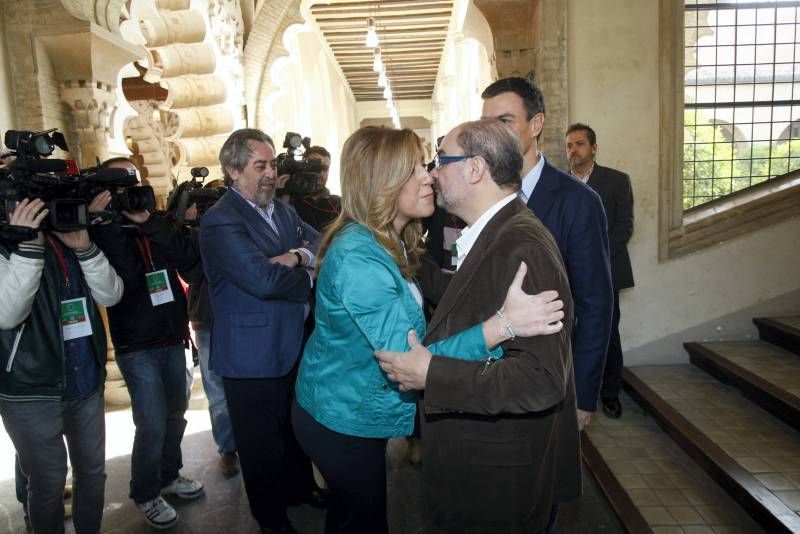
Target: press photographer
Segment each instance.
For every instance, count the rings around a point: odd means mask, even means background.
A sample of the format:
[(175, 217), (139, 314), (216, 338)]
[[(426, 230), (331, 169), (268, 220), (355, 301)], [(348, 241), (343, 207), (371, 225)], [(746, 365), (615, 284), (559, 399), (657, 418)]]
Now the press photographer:
[[(339, 214), (341, 203), (340, 197), (331, 195), (325, 187), (327, 181), (330, 162), (330, 153), (322, 146), (311, 146), (309, 137), (303, 138), (298, 134), (288, 131), (283, 146), (288, 151), (277, 156), (278, 163), (277, 172), (279, 186), (275, 196), (291, 203), (303, 221), (320, 231)], [(304, 150), (301, 154), (297, 153), (302, 145)]]
[(48, 215), (41, 222), (41, 229), (48, 230), (72, 231), (86, 227), (90, 219), (86, 204), (101, 191), (108, 189), (113, 191), (108, 210), (94, 215), (102, 220), (121, 219), (121, 210), (136, 211), (143, 209), (153, 209), (154, 197), (151, 187), (133, 187), (137, 182), (136, 175), (123, 168), (94, 168), (79, 170), (76, 163), (72, 160), (42, 159), (52, 154), (56, 146), (67, 151), (67, 146), (62, 134), (53, 129), (42, 132), (16, 131), (10, 130), (5, 133), (5, 144), (11, 151), (5, 153), (5, 159), (15, 158), (9, 165), (0, 169), (0, 220), (2, 234), (11, 239), (21, 241), (31, 238), (30, 231), (9, 224), (8, 216), (23, 199), (40, 198), (47, 205)]
[[(122, 210), (123, 222), (108, 222), (91, 226), (90, 233), (124, 281), (125, 291), (121, 301), (108, 309), (111, 335), (115, 348), (116, 360), (131, 396), (133, 417), (136, 430), (131, 458), (132, 477), (130, 495), (149, 523), (156, 528), (166, 528), (178, 521), (177, 512), (161, 495), (175, 495), (188, 500), (203, 494), (203, 484), (181, 476), (181, 443), (186, 424), (184, 417), (187, 405), (184, 346), (188, 339), (187, 301), (177, 275), (192, 285), (203, 278), (198, 248), (180, 230), (149, 209), (132, 210)], [(103, 191), (89, 203), (89, 212), (102, 212), (113, 199), (111, 191)], [(126, 158), (114, 158), (101, 165), (105, 169), (123, 168), (135, 172), (135, 166)]]
[(195, 167), (190, 170), (192, 179), (178, 184), (169, 196), (167, 204), (167, 211), (178, 226), (186, 225), (192, 227), (199, 226), (202, 215), (222, 197), (227, 190), (222, 180), (214, 180), (204, 185), (204, 180), (209, 174), (207, 167)]
[(63, 232), (37, 230), (51, 213), (40, 198), (24, 198), (11, 210), (6, 212), (8, 225), (28, 229), (32, 239), (0, 239), (0, 364), (6, 372), (0, 373), (0, 415), (19, 456), (20, 467), (28, 479), (28, 513), (35, 532), (64, 532), (64, 488), (67, 471), (67, 455), (64, 439), (69, 448), (74, 493), (73, 520), (75, 532), (99, 532), (103, 511), (105, 480), (105, 434), (103, 388), (107, 347), (105, 329), (96, 304), (114, 306), (123, 295), (123, 283), (102, 252), (91, 242), (86, 229)]
[(341, 211), (341, 196), (331, 195), (326, 186), (331, 162), (330, 154), (323, 146), (312, 146), (305, 151), (305, 157), (310, 161), (320, 161), (320, 169), (316, 176), (316, 183), (312, 193), (302, 196), (295, 196), (291, 198), (291, 202), (302, 219), (320, 232), (336, 218)]

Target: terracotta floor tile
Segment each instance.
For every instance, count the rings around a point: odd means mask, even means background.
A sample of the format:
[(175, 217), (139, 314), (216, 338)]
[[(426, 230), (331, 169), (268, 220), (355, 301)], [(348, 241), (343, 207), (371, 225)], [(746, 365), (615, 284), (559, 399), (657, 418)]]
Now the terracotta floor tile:
[(690, 506), (668, 506), (668, 511), (679, 525), (707, 525), (705, 521), (695, 508)]
[(653, 506), (661, 505), (661, 503), (654, 491), (649, 489), (629, 489), (627, 491), (633, 502), (637, 507), (650, 505)]
[(643, 506), (638, 508), (649, 525), (676, 525), (676, 522), (665, 507), (661, 506)]
[(662, 505), (669, 506), (680, 506), (689, 505), (690, 503), (680, 490), (656, 490), (655, 492)]

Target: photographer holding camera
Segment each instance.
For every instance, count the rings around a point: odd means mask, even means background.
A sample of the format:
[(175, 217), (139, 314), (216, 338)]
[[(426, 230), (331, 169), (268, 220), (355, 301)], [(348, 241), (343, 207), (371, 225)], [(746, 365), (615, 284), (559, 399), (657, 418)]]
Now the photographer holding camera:
[[(130, 495), (150, 525), (156, 528), (168, 528), (179, 519), (175, 510), (161, 495), (175, 495), (184, 499), (194, 499), (203, 493), (203, 484), (181, 476), (179, 471), (182, 466), (181, 443), (186, 424), (184, 417), (187, 405), (184, 347), (188, 339), (187, 301), (177, 274), (190, 284), (197, 283), (203, 278), (199, 252), (191, 241), (164, 218), (137, 204), (134, 211), (120, 210), (126, 223), (108, 222), (91, 226), (92, 237), (125, 282), (125, 291), (120, 303), (108, 309), (111, 335), (114, 344), (117, 364), (124, 378), (131, 397), (133, 418), (136, 429), (131, 458)], [(89, 213), (102, 212), (112, 199), (112, 192), (104, 191), (95, 197), (89, 205)], [(102, 167), (136, 169), (127, 158), (114, 158), (103, 163)]]
[[(64, 533), (64, 489), (67, 472), (67, 454), (64, 444), (65, 437), (73, 470), (74, 499), (73, 522), (77, 533), (99, 533), (103, 511), (105, 480), (105, 429), (103, 388), (106, 354), (106, 333), (97, 305), (114, 306), (123, 295), (123, 282), (104, 255), (90, 239), (86, 229), (67, 232), (35, 232), (35, 238), (22, 242), (0, 239), (0, 364), (4, 370), (0, 375), (0, 415), (19, 455), (20, 463), (29, 483), (28, 510), (34, 532)], [(40, 199), (23, 199), (9, 215), (7, 224), (36, 231), (49, 213)]]
[(306, 159), (320, 161), (321, 167), (317, 177), (316, 189), (309, 195), (292, 195), (291, 201), (301, 219), (320, 232), (334, 220), (341, 211), (341, 196), (331, 195), (326, 186), (331, 162), (330, 154), (323, 146), (312, 146), (303, 153)]

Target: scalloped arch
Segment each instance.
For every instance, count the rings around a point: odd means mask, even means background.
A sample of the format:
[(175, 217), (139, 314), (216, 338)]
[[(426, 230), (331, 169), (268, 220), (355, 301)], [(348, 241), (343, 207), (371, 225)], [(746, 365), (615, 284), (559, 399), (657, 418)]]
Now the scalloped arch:
[(305, 23), (300, 11), (301, 0), (266, 0), (256, 15), (252, 30), (249, 35), (244, 51), (245, 91), (245, 100), (247, 104), (247, 119), (249, 127), (260, 128), (268, 131), (269, 112), (267, 94), (278, 87), (270, 81), (269, 73), (273, 64), (279, 57), (288, 57), (289, 53), (283, 44), (283, 34), (292, 25)]

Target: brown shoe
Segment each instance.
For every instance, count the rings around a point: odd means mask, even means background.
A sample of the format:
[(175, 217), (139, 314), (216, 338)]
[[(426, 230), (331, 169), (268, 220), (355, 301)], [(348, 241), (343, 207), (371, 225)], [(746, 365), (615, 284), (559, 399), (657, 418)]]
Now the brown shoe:
[(231, 478), (235, 476), (239, 473), (238, 458), (236, 452), (226, 452), (221, 454), (219, 462), (221, 471), (225, 478)]
[(71, 484), (67, 484), (64, 488), (63, 493), (63, 499), (66, 500), (70, 499), (72, 497), (73, 489), (72, 491), (72, 486)]

